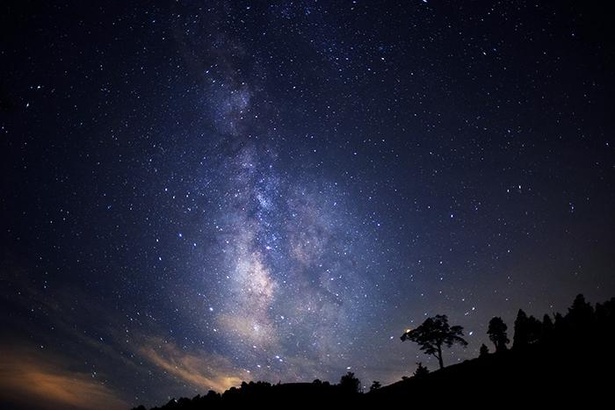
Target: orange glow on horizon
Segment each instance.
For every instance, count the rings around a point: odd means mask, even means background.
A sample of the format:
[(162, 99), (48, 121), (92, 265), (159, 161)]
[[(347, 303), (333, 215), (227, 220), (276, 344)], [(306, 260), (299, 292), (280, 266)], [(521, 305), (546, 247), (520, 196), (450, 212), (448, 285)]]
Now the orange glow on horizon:
[(4, 400), (21, 406), (25, 402), (28, 407), (50, 409), (124, 409), (131, 408), (129, 404), (119, 398), (110, 388), (95, 380), (88, 374), (68, 371), (64, 368), (61, 359), (52, 357), (46, 353), (12, 348), (2, 347), (3, 354), (0, 360), (0, 389), (3, 393)]

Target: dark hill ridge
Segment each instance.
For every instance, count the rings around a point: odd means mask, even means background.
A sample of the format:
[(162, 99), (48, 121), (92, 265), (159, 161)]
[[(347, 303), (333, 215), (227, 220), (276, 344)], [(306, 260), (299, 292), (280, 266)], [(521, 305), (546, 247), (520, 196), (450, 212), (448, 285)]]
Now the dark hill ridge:
[(266, 382), (244, 383), (238, 388), (234, 387), (221, 394), (210, 391), (207, 395), (168, 401), (161, 409), (615, 409), (615, 399), (612, 373), (615, 369), (615, 352), (612, 348), (615, 341), (615, 298), (593, 308), (579, 295), (565, 316), (556, 314), (554, 323), (545, 320), (540, 332), (525, 340), (516, 337), (512, 348), (497, 353), (489, 354), (422, 375), (413, 377), (364, 393), (358, 392), (359, 382), (351, 373), (342, 377), (339, 384), (331, 384), (317, 380), (312, 383), (271, 384)]
[(351, 408), (356, 408), (357, 400), (362, 394), (348, 392), (338, 385), (315, 381), (311, 383), (287, 383), (274, 385), (264, 382), (258, 382), (242, 383), (241, 388), (231, 388), (220, 395), (211, 391), (205, 396), (197, 396), (192, 399), (182, 398), (178, 400), (171, 400), (160, 409), (325, 409), (346, 408), (343, 404), (352, 404)]
[(567, 345), (555, 350), (551, 347), (534, 346), (519, 350), (513, 350), (470, 360), (435, 371), (421, 378), (410, 378), (364, 394), (369, 408), (410, 409), (613, 409), (615, 405), (612, 371), (615, 365), (615, 356), (608, 352), (600, 362), (594, 351), (606, 348), (606, 343), (602, 347), (576, 346)]

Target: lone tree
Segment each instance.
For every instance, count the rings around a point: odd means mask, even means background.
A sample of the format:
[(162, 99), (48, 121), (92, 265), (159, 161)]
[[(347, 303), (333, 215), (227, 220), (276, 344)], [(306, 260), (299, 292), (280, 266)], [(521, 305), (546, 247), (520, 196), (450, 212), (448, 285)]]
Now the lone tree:
[(507, 335), (507, 326), (504, 322), (500, 317), (493, 317), (489, 322), (487, 334), (489, 335), (489, 339), (494, 343), (495, 348), (495, 352), (501, 352), (507, 349), (506, 343), (507, 345), (510, 341)]
[(429, 374), (429, 371), (427, 367), (422, 365), (422, 363), (418, 361), (417, 366), (418, 366), (413, 375), (416, 378), (422, 378)]
[(468, 344), (466, 340), (462, 338), (463, 334), (463, 327), (459, 326), (449, 326), (447, 316), (445, 315), (436, 315), (436, 316), (428, 318), (417, 328), (406, 331), (400, 338), (403, 341), (409, 340), (417, 343), (426, 354), (431, 355), (438, 359), (440, 369), (443, 369), (442, 348), (443, 344), (449, 347), (456, 343), (465, 346)]
[(345, 393), (350, 394), (356, 394), (361, 392), (360, 387), (361, 383), (359, 379), (355, 376), (353, 372), (346, 372), (348, 373), (341, 377), (339, 385), (340, 389)]

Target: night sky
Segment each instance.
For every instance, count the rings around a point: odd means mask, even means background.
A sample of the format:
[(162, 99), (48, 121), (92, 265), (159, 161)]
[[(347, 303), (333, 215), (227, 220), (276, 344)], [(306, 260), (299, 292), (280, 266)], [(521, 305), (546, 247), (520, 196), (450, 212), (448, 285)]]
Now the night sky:
[(61, 1), (3, 1), (0, 10), (0, 398), (4, 407), (119, 408), (162, 405), (172, 397), (221, 392), (244, 381), (337, 383), (349, 370), (368, 388), (375, 379), (385, 386), (413, 373), (419, 361), (434, 371), (438, 362), (399, 338), (406, 328), (417, 326), (429, 316), (446, 314), (451, 325), (462, 325), (468, 347), (453, 346), (444, 353), (445, 366), (476, 357), (482, 342), (493, 348), (486, 333), (489, 319), (500, 315), (508, 325), (511, 340), (514, 317), (520, 308), (530, 315), (565, 313), (579, 292), (592, 304), (615, 297), (615, 23), (600, 1), (460, 1), (446, 0), (364, 1)]

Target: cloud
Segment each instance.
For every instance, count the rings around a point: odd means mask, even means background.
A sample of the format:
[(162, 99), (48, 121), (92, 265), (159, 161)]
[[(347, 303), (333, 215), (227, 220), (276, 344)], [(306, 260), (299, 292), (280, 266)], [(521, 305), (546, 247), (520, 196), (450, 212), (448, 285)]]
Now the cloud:
[(3, 408), (62, 409), (128, 409), (130, 405), (118, 397), (112, 389), (88, 374), (70, 371), (62, 358), (53, 356), (45, 352), (38, 352), (31, 349), (3, 346), (1, 350), (3, 354), (0, 358), (0, 400)]
[(247, 372), (238, 372), (231, 362), (225, 358), (199, 350), (191, 353), (181, 349), (173, 343), (156, 338), (151, 338), (138, 350), (141, 355), (156, 366), (195, 388), (198, 391), (213, 390), (221, 393), (231, 387), (240, 385), (242, 381), (251, 380)]

